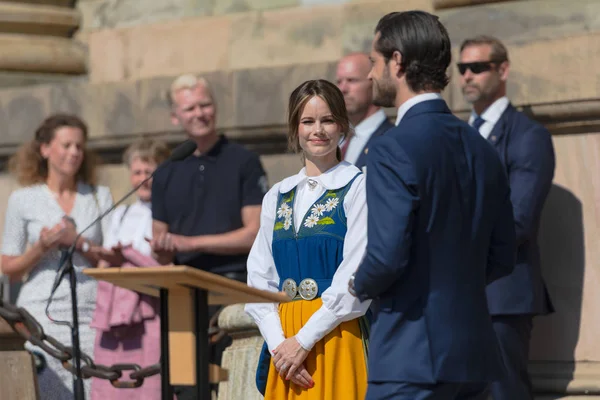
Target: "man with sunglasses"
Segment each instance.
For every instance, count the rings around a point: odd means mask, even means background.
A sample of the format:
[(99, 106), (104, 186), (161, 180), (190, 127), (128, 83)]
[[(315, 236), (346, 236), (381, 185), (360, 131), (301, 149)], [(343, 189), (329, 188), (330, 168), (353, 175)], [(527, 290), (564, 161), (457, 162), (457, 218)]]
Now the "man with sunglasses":
[(488, 306), (501, 347), (506, 367), (505, 377), (491, 386), (494, 400), (532, 399), (532, 389), (527, 370), (529, 347), (533, 316), (546, 315), (554, 310), (541, 274), (539, 249), (537, 238), (542, 209), (551, 187), (555, 166), (555, 157), (551, 136), (545, 128), (514, 108), (506, 96), (506, 86), (509, 69), (509, 60), (506, 48), (498, 39), (488, 36), (478, 36), (464, 41), (461, 46), (458, 67), (463, 96), (473, 106), (469, 124), (479, 131), (496, 149), (506, 169), (510, 184), (517, 241), (517, 260), (514, 270), (511, 274), (489, 284), (487, 288)]

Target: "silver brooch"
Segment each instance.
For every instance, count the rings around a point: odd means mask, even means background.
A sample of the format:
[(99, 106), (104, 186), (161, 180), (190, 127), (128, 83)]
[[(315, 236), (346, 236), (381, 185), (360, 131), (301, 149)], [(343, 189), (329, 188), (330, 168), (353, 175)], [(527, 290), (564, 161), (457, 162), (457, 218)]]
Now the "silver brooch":
[(317, 181), (312, 179), (308, 179), (307, 181), (309, 188), (309, 190), (314, 190), (316, 187), (318, 183)]

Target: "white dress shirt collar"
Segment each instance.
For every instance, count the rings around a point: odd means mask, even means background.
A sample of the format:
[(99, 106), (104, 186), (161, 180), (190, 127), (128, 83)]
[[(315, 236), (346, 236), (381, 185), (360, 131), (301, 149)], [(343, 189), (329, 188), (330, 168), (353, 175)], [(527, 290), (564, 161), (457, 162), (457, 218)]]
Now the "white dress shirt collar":
[(363, 139), (368, 140), (370, 137), (386, 118), (385, 112), (381, 108), (378, 111), (366, 118), (356, 125), (355, 129), (355, 133), (356, 137)]
[[(479, 132), (483, 137), (487, 139), (496, 124), (500, 119), (502, 115), (505, 111), (509, 104), (509, 99), (505, 96), (498, 99), (482, 112), (481, 117), (485, 122), (479, 127)], [(468, 123), (472, 126), (474, 122), (478, 115), (472, 110)]]
[(397, 117), (395, 124), (397, 127), (401, 120), (408, 111), (411, 108), (419, 103), (426, 101), (439, 99), (443, 99), (440, 93), (425, 93), (417, 95), (403, 103), (398, 109)]
[(386, 120), (387, 116), (383, 110), (380, 109), (373, 114), (363, 120), (354, 128), (355, 134), (350, 140), (345, 155), (344, 160), (354, 165), (360, 157), (363, 150), (369, 141), (371, 137), (383, 122)]
[[(495, 125), (499, 120), (509, 104), (509, 99), (505, 96), (498, 99), (482, 112), (481, 116), (485, 121)], [(477, 114), (472, 110), (469, 120), (469, 124), (472, 124), (477, 116)]]
[(323, 187), (328, 190), (334, 190), (345, 186), (361, 170), (344, 160), (327, 171), (318, 176), (314, 176), (308, 177), (305, 172), (306, 168), (302, 168), (299, 173), (287, 178), (282, 181), (279, 189), (280, 193), (287, 193), (295, 187), (309, 179), (314, 180)]

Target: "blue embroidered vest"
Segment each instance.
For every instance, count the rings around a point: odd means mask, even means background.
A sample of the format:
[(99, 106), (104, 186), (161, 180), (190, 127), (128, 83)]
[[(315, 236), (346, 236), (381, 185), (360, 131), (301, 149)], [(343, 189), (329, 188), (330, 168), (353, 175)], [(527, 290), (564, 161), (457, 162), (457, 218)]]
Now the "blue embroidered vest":
[[(299, 229), (294, 224), (294, 203), (297, 187), (286, 193), (279, 193), (277, 201), (277, 212), (273, 230), (272, 253), (275, 264), (280, 280), (279, 290), (283, 290), (283, 284), (286, 279), (292, 279), (298, 284), (306, 278), (314, 279), (318, 286), (317, 298), (330, 286), (334, 275), (343, 258), (344, 239), (347, 231), (347, 223), (343, 205), (344, 199), (353, 182), (363, 172), (359, 172), (342, 188), (326, 191), (312, 206), (303, 217)], [(266, 386), (271, 356), (266, 343), (261, 350), (256, 376), (257, 389), (264, 395)]]

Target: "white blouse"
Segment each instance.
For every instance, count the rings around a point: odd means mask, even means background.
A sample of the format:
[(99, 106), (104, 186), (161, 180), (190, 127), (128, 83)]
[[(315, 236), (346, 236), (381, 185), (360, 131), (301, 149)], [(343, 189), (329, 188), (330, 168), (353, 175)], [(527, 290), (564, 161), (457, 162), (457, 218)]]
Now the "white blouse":
[[(322, 293), (322, 307), (314, 313), (297, 334), (296, 338), (302, 347), (309, 350), (320, 340), (340, 323), (357, 318), (365, 314), (370, 304), (370, 300), (362, 303), (348, 292), (348, 281), (359, 265), (365, 253), (367, 241), (367, 211), (365, 181), (365, 175), (360, 175), (353, 182), (344, 199), (343, 205), (347, 220), (347, 231), (344, 242), (342, 262), (334, 274), (331, 286)], [(328, 190), (338, 189), (348, 184), (360, 170), (347, 162), (342, 162), (319, 176), (307, 177), (304, 168), (296, 175), (287, 178), (273, 186), (263, 199), (260, 230), (249, 255), (247, 265), (249, 286), (278, 293), (280, 280), (277, 272), (272, 254), (272, 241), (278, 194), (287, 192), (297, 186), (297, 190), (294, 202), (294, 225), (298, 231), (301, 225), (301, 220), (311, 206)], [(271, 352), (281, 344), (285, 339), (277, 307), (275, 303), (250, 303), (245, 305), (245, 310), (255, 321)]]
[(145, 255), (151, 255), (151, 250), (150, 245), (146, 239), (152, 239), (152, 221), (151, 204), (148, 202), (143, 202), (139, 200), (128, 207), (124, 205), (120, 206), (112, 212), (111, 220), (104, 244), (104, 247), (109, 249), (121, 242), (122, 246), (131, 245), (136, 250)]

